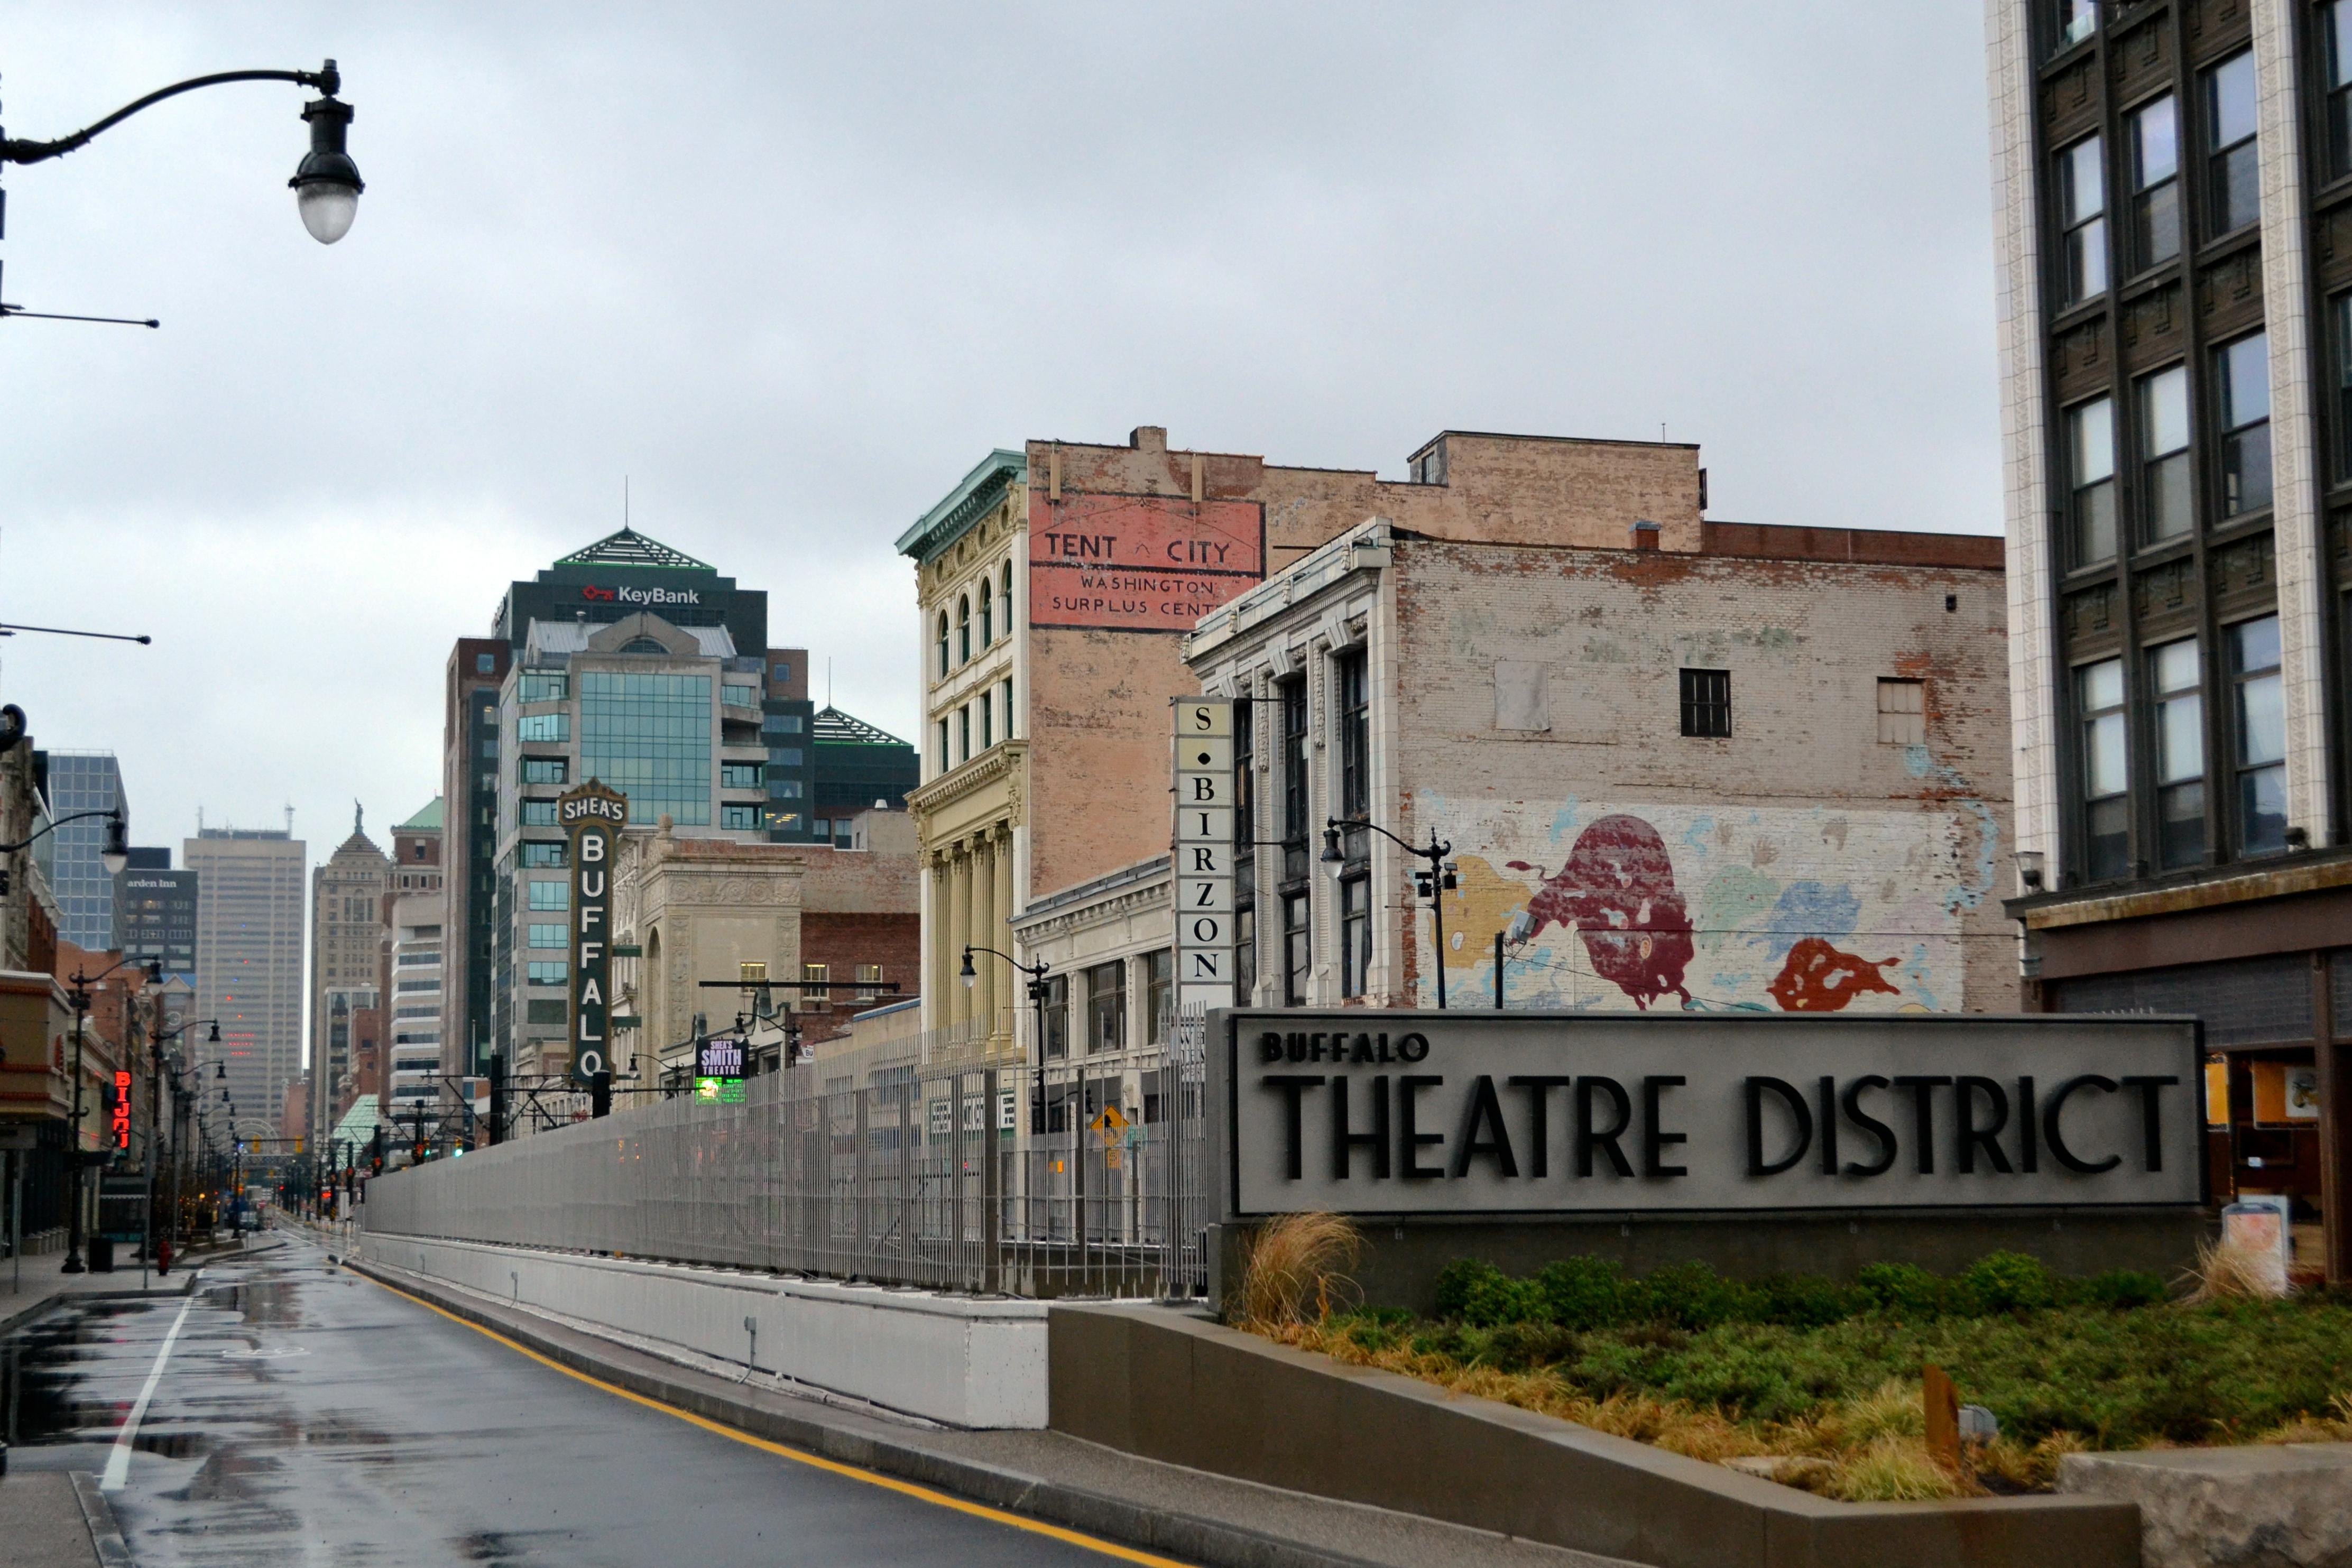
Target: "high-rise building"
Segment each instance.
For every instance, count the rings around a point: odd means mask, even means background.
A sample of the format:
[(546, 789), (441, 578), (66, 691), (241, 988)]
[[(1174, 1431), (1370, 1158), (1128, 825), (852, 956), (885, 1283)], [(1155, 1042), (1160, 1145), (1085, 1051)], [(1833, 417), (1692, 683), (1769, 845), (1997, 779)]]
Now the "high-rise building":
[(270, 1137), (288, 1083), (302, 1070), (306, 844), (284, 830), (205, 828), (183, 845), (182, 862), (197, 874), (197, 1016), (220, 1020), (221, 1045), (199, 1044), (194, 1058), (208, 1066), (215, 1058), (226, 1065), (219, 1085), (228, 1089), (239, 1129)]
[(453, 1070), (481, 1073), (493, 1048), (493, 941), (500, 768), (499, 697), (510, 664), (510, 648), (501, 638), (458, 638), (446, 668), (441, 858), (444, 870), (446, 926), (441, 1034)]
[[(109, 826), (104, 817), (65, 823), (55, 830), (53, 888), (64, 916), (60, 938), (89, 952), (102, 952), (115, 949), (115, 889), (101, 858)], [(55, 817), (60, 819), (83, 811), (121, 811), (127, 816), (128, 807), (118, 762), (111, 751), (48, 751), (47, 756), (47, 796)]]
[(1989, 0), (1997, 301), (2008, 537), (2018, 893), (2030, 1002), (2048, 1010), (2192, 1012), (2205, 1020), (2212, 1190), (2284, 1195), (2298, 1224), (2321, 1222), (2330, 1279), (2352, 1278), (2352, 1060), (2343, 1041), (2352, 1012), (2352, 868), (2345, 687), (2352, 610), (2352, 8), (2339, 0)]
[(355, 806), (353, 832), (312, 875), (308, 1065), (313, 1088), (308, 1104), (314, 1136), (323, 1137), (340, 1115), (341, 1089), (354, 1070), (354, 1015), (375, 1010), (383, 934), (383, 901), (391, 873), (391, 860), (364, 832), (361, 814)]
[(131, 847), (124, 872), (116, 879), (116, 942), (126, 957), (136, 962), (159, 961), (165, 973), (192, 980), (195, 973), (197, 875), (193, 870), (170, 868), (171, 853), (166, 847)]
[(420, 1100), (430, 1103), (444, 1099), (445, 1079), (467, 1077), (470, 1069), (457, 1045), (445, 1037), (443, 1022), (448, 960), (448, 895), (441, 865), (444, 838), (444, 804), (438, 798), (394, 829), (394, 868), (383, 903), (384, 941), (381, 974), (389, 1060), (379, 1079), (383, 1113), (388, 1116)]

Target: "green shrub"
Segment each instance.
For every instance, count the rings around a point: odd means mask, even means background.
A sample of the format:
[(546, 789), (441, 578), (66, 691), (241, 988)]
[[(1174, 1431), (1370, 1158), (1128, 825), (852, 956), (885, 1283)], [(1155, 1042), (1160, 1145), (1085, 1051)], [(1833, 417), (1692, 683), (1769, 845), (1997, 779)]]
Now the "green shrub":
[(1866, 1310), (1869, 1300), (1859, 1291), (1821, 1276), (1780, 1274), (1758, 1281), (1753, 1290), (1762, 1312), (1754, 1321), (1786, 1327), (1802, 1329), (1817, 1328), (1839, 1321)]
[(1541, 1316), (1541, 1291), (1535, 1280), (1514, 1280), (1490, 1263), (1476, 1259), (1458, 1259), (1443, 1268), (1436, 1282), (1436, 1304), (1439, 1318), (1478, 1327), (1490, 1327), (1538, 1318)]
[(1629, 1310), (1643, 1293), (1624, 1277), (1615, 1262), (1588, 1255), (1553, 1260), (1536, 1276), (1544, 1314), (1550, 1323), (1572, 1330), (1590, 1330), (1616, 1325), (1632, 1318)]
[(1945, 1281), (1916, 1265), (1903, 1263), (1872, 1263), (1858, 1270), (1857, 1289), (1860, 1295), (1881, 1311), (1909, 1320), (1924, 1320), (1939, 1316), (1944, 1309)]
[(1691, 1261), (1655, 1270), (1645, 1279), (1650, 1314), (1657, 1319), (1689, 1330), (1702, 1330), (1727, 1322), (1758, 1321), (1762, 1315), (1760, 1295), (1752, 1287), (1721, 1278), (1704, 1261)]
[(2164, 1282), (2155, 1275), (2129, 1270), (2113, 1270), (2074, 1283), (2061, 1296), (2069, 1304), (2078, 1304), (2120, 1310), (2151, 1307), (2168, 1300)]
[(2038, 1259), (2023, 1254), (2004, 1251), (1989, 1254), (1964, 1271), (1958, 1282), (1960, 1293), (1974, 1311), (1984, 1314), (2039, 1310), (2052, 1305), (2056, 1294), (2048, 1268)]

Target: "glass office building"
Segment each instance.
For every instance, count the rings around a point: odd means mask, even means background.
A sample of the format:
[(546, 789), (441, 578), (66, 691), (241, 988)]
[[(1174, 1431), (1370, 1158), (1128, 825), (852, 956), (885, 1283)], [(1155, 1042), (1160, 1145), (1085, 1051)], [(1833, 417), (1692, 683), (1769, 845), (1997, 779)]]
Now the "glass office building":
[[(104, 817), (89, 817), (57, 827), (53, 889), (60, 908), (60, 937), (89, 952), (111, 951), (117, 944), (114, 879), (106, 871), (101, 859), (108, 827)], [(54, 818), (62, 819), (78, 812), (120, 810), (128, 813), (118, 761), (112, 752), (47, 752), (47, 796)]]

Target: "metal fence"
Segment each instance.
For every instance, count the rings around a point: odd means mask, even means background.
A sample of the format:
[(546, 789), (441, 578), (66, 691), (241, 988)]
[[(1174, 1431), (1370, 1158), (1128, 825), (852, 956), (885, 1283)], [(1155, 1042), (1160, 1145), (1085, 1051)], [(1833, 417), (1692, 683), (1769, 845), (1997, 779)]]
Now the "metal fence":
[[(1055, 1065), (1041, 1089), (1033, 1069), (982, 1049), (900, 1048), (861, 1058), (838, 1058), (745, 1080), (739, 1104), (677, 1097), (373, 1180), (360, 1215), (369, 1230), (741, 1267), (959, 1290), (1030, 1295), (1194, 1296), (1206, 1289), (1204, 1175), (1198, 1017), (1175, 1021), (1176, 1046), (1152, 1066), (1090, 1081), (1082, 1064)], [(1141, 1078), (1141, 1116), (1124, 1124), (1103, 1114), (1133, 1076)]]

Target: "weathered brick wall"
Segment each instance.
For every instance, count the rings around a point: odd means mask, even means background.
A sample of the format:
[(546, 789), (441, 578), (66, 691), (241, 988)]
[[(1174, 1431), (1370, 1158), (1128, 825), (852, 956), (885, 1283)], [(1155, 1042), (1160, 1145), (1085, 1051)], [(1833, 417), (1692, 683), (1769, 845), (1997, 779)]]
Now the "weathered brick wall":
[[(2011, 850), (2003, 579), (1997, 570), (1471, 545), (1406, 540), (1394, 553), (1402, 831), (1419, 838), (1432, 826), (1454, 843), (1464, 886), (1446, 900), (1449, 986), (1459, 994), (1491, 994), (1494, 934), (1511, 934), (1505, 977), (1514, 1005), (1601, 1005), (1806, 1006), (1997, 1010), (2017, 1005), (2014, 942), (1996, 890)], [(1685, 666), (1729, 670), (1733, 732), (1725, 740), (1682, 735), (1679, 672)], [(1925, 743), (1880, 741), (1880, 678), (1923, 682)], [(1399, 910), (1409, 922), (1409, 986), (1428, 975), (1428, 916)], [(1549, 728), (1498, 728), (1497, 680), (1507, 688), (1508, 721)], [(1611, 935), (1571, 936), (1570, 922)]]

